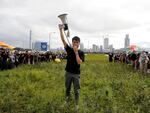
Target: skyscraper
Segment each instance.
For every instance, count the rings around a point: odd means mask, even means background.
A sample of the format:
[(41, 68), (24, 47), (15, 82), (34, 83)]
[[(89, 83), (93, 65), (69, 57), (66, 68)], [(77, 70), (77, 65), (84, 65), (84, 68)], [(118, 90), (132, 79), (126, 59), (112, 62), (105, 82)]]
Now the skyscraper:
[(100, 45), (100, 52), (103, 52), (103, 47), (104, 46)]
[(37, 51), (47, 51), (47, 42), (43, 42), (37, 41), (36, 43), (35, 41), (34, 49)]
[(113, 52), (113, 45), (109, 45), (109, 48), (110, 52)]
[(130, 44), (129, 34), (126, 34), (124, 46), (124, 48), (126, 48), (131, 45)]
[(84, 48), (84, 44), (82, 43), (80, 43), (80, 50), (82, 50), (83, 52)]
[(109, 39), (108, 38), (104, 38), (104, 49), (109, 49)]
[(99, 52), (100, 50), (99, 46), (94, 44), (93, 45), (92, 51), (95, 52)]

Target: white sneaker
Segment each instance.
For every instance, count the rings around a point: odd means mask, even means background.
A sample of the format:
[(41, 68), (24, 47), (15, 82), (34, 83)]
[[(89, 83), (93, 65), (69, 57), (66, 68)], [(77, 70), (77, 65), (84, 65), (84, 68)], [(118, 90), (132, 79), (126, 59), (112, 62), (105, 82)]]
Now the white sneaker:
[(79, 109), (79, 105), (75, 105), (75, 111), (77, 112)]

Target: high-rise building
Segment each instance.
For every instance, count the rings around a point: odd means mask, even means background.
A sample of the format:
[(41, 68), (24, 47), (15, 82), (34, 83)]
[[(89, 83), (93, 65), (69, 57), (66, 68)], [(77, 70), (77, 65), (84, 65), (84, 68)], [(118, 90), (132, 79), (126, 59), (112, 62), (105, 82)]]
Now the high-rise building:
[(93, 51), (94, 52), (99, 52), (99, 46), (95, 45), (94, 43), (93, 45), (93, 49), (92, 47)]
[(110, 52), (113, 52), (113, 45), (109, 45), (109, 48)]
[(109, 39), (108, 38), (104, 38), (104, 49), (109, 49)]
[(124, 46), (124, 48), (126, 48), (131, 45), (130, 44), (129, 34), (126, 34)]
[(37, 41), (36, 43), (35, 41), (34, 49), (37, 51), (47, 51), (47, 42), (41, 42)]
[(80, 43), (80, 50), (82, 50), (83, 52), (84, 48), (84, 44), (82, 43)]
[(103, 47), (104, 46), (100, 45), (100, 52), (103, 52)]
[(37, 42), (39, 41), (35, 42), (34, 47), (34, 48), (36, 51), (40, 51), (41, 49), (41, 42)]

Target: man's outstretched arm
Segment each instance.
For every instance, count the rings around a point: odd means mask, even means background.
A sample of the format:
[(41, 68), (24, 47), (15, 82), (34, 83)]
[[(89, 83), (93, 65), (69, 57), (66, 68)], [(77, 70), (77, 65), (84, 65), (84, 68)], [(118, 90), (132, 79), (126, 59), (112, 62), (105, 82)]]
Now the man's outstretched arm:
[(60, 24), (59, 23), (60, 36), (63, 43), (65, 49), (67, 47), (67, 43), (64, 38), (63, 30), (64, 26)]

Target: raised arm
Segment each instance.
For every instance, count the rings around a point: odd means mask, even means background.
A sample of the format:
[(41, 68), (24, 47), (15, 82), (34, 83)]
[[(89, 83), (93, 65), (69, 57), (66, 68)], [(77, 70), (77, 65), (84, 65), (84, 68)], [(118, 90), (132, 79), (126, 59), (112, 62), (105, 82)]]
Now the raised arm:
[(62, 41), (65, 48), (67, 47), (67, 42), (65, 41), (63, 32), (64, 28), (63, 30), (64, 26), (60, 24), (59, 23), (60, 36)]

